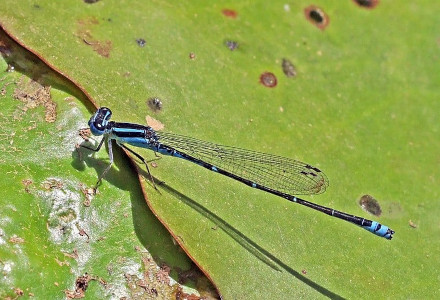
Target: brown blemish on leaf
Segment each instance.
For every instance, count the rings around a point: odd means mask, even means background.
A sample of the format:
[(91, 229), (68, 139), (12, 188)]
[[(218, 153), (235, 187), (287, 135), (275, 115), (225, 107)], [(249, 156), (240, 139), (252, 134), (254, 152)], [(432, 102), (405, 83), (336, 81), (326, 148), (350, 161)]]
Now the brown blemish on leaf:
[(222, 12), (223, 15), (227, 17), (235, 19), (236, 18), (238, 14), (235, 10), (229, 9), (223, 9)]
[(156, 275), (157, 280), (161, 283), (164, 283), (169, 284), (170, 282), (170, 275), (171, 269), (168, 265), (164, 264), (163, 263)]
[(310, 5), (304, 9), (304, 13), (307, 20), (314, 25), (320, 29), (323, 30), (328, 26), (329, 22), (329, 18), (327, 14), (320, 8), (314, 5)]
[(58, 218), (64, 223), (68, 223), (72, 221), (76, 218), (76, 214), (75, 211), (69, 208), (67, 210), (63, 212), (58, 214)]
[(49, 180), (45, 180), (41, 185), (45, 190), (60, 189), (63, 187), (63, 183), (59, 180), (55, 179), (47, 179)]
[(85, 296), (85, 292), (87, 289), (90, 281), (96, 281), (98, 278), (94, 276), (89, 275), (86, 272), (84, 276), (80, 276), (76, 279), (75, 284), (75, 291), (67, 290), (64, 291), (67, 298), (70, 299), (75, 299), (84, 298)]
[(79, 256), (78, 255), (78, 251), (75, 247), (72, 252), (72, 253), (63, 252), (64, 256), (75, 259), (76, 260), (77, 260)]
[(107, 288), (108, 284), (108, 282), (101, 277), (99, 277), (99, 283), (105, 288)]
[(18, 296), (22, 296), (24, 295), (24, 291), (19, 288), (14, 288), (14, 293)]
[[(126, 285), (131, 295), (131, 298), (142, 299), (219, 299), (219, 296), (209, 279), (205, 277), (195, 264), (193, 264), (191, 270), (182, 272), (185, 274), (179, 276), (178, 282), (172, 281), (170, 279), (170, 274), (171, 270), (174, 270), (181, 274), (182, 270), (177, 267), (172, 267), (164, 263), (158, 265), (149, 253), (139, 246), (135, 246), (134, 249), (139, 254), (142, 261), (144, 271), (141, 277), (126, 273), (124, 276), (126, 281)], [(200, 295), (200, 296), (192, 294), (187, 296), (189, 298), (177, 298), (174, 296), (178, 295), (182, 296), (180, 282), (183, 277), (187, 279), (193, 280)], [(110, 275), (112, 272), (113, 266), (107, 266)]]
[(95, 17), (86, 17), (88, 18), (81, 19), (77, 21), (79, 23), (77, 24), (84, 25), (95, 25), (99, 24), (99, 22), (97, 18)]
[(87, 40), (84, 36), (83, 39), (83, 40), (85, 44), (92, 46), (93, 50), (99, 54), (100, 55), (107, 58), (110, 56), (110, 52), (112, 49), (112, 42), (108, 40), (104, 41), (100, 41), (94, 40), (90, 37), (87, 37)]
[[(141, 277), (126, 273), (124, 275), (127, 288), (130, 294), (129, 299), (144, 299), (219, 299), (218, 294), (208, 291), (197, 284), (197, 288), (201, 295), (187, 294), (183, 293), (181, 285), (177, 282), (171, 283), (170, 277), (171, 267), (163, 263), (159, 268), (158, 266), (149, 253), (145, 252), (137, 246), (135, 249), (140, 255), (142, 262), (144, 271)], [(212, 285), (210, 289), (214, 290)], [(203, 275), (202, 277), (208, 280)]]
[(26, 241), (24, 239), (15, 235), (13, 235), (9, 240), (10, 243), (15, 244), (22, 244)]
[(55, 262), (60, 266), (65, 266), (63, 265), (70, 266), (70, 263), (66, 261), (61, 261), (56, 258), (55, 257)]
[(141, 253), (140, 250), (136, 250), (141, 254), (141, 258), (144, 266), (143, 278), (140, 278), (135, 275), (127, 274), (123, 274), (126, 280), (127, 286), (130, 292), (132, 297), (137, 296), (136, 298), (146, 298), (148, 299), (158, 297), (161, 299), (171, 299), (172, 288), (166, 284), (161, 284), (158, 280), (158, 269), (156, 264), (152, 258), (148, 253)]
[(90, 237), (86, 231), (82, 228), (81, 227), (79, 224), (80, 223), (77, 223), (75, 224), (77, 228), (79, 231), (79, 235), (81, 236), (85, 236), (87, 237), (87, 241), (86, 242), (88, 243), (90, 239)]
[(79, 136), (84, 140), (87, 142), (92, 135), (90, 128), (83, 128), (79, 130)]
[(147, 114), (146, 119), (147, 125), (153, 128), (154, 130), (159, 131), (164, 129), (164, 124), (159, 121), (148, 115)]
[(52, 123), (56, 121), (57, 114), (56, 113), (56, 103), (52, 101), (50, 92), (51, 88), (50, 86), (44, 86), (36, 81), (32, 80), (26, 80), (24, 76), (17, 82), (17, 86), (14, 91), (13, 96), (15, 99), (19, 100), (25, 104), (23, 111), (27, 111), (29, 109), (33, 109), (41, 105), (45, 107), (45, 118), (46, 122)]
[(24, 184), (25, 190), (27, 193), (31, 193), (30, 192), (29, 186), (32, 185), (33, 181), (32, 183), (32, 180), (28, 179), (23, 179), (22, 182), (23, 186)]
[(31, 78), (45, 86), (53, 86), (67, 91), (72, 95), (84, 102), (87, 107), (91, 109), (96, 107), (96, 104), (86, 90), (69, 77), (69, 75), (57, 69), (48, 61), (37, 53), (28, 48), (19, 40), (15, 40), (13, 35), (8, 33), (6, 29), (0, 23), (0, 53), (8, 64), (10, 64), (14, 66), (16, 70)]
[(87, 45), (92, 47), (93, 51), (97, 52), (101, 56), (108, 58), (112, 49), (112, 42), (109, 40), (99, 40), (94, 37), (91, 32), (94, 26), (99, 25), (99, 21), (94, 17), (87, 18), (81, 19), (77, 21), (78, 28), (76, 32), (76, 36), (81, 39), (83, 43)]
[(372, 196), (367, 194), (368, 195), (364, 195), (360, 198), (359, 203), (364, 210), (376, 216), (380, 216), (382, 212), (379, 202)]
[(85, 185), (81, 184), (80, 185), (80, 189), (85, 198), (83, 204), (85, 207), (89, 207), (91, 204), (92, 199), (95, 194), (95, 189), (93, 188), (86, 187)]

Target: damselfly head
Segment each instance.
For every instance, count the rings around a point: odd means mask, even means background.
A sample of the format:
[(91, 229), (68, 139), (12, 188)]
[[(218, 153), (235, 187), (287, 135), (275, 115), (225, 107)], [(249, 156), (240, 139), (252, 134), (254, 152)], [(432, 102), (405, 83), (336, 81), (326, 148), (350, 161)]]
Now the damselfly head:
[(93, 135), (99, 136), (100, 135), (104, 134), (105, 132), (106, 127), (112, 115), (112, 113), (110, 109), (105, 107), (100, 107), (90, 119), (88, 123), (88, 124)]

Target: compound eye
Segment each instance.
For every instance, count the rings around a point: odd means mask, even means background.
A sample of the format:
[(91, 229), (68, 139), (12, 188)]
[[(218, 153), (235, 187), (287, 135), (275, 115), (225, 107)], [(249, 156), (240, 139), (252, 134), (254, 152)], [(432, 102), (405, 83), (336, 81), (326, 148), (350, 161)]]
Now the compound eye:
[(89, 125), (91, 130), (94, 135), (101, 135), (105, 133), (105, 130), (108, 123), (112, 115), (111, 109), (104, 107), (100, 108), (99, 108), (89, 121)]
[(103, 114), (104, 119), (108, 121), (111, 118), (112, 114), (111, 110), (110, 109), (106, 107), (103, 107), (98, 110), (98, 111), (102, 116)]
[(107, 123), (107, 121), (109, 121), (112, 115), (112, 113), (110, 109), (106, 107), (102, 107), (98, 109), (99, 110), (95, 113), (96, 119), (96, 121), (100, 121), (103, 123)]

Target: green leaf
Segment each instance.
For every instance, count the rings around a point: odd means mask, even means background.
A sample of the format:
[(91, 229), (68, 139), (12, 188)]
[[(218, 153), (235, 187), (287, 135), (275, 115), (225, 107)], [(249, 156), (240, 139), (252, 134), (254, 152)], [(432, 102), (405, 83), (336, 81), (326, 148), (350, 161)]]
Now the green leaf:
[[(0, 187), (2, 194), (0, 202), (0, 264), (3, 278), (0, 285), (0, 298), (13, 298), (18, 295), (35, 296), (39, 298), (63, 298), (64, 293), (68, 298), (83, 296), (87, 286), (79, 285), (78, 280), (85, 280), (90, 285), (86, 293), (92, 300), (104, 296), (125, 297), (144, 297), (155, 294), (166, 299), (177, 293), (197, 293), (195, 283), (200, 293), (207, 289), (206, 280), (194, 271), (191, 263), (145, 204), (138, 180), (129, 166), (130, 162), (116, 150), (115, 166), (105, 179), (113, 184), (100, 187), (98, 194), (94, 194), (92, 186), (109, 162), (105, 150), (92, 157), (90, 151), (77, 150), (76, 145), (84, 141), (78, 136), (78, 130), (87, 126), (88, 114), (82, 104), (65, 92), (41, 84), (17, 72), (3, 71), (0, 81), (2, 110), (0, 114), (0, 147), (1, 151), (0, 168), (2, 176)], [(40, 74), (53, 78), (54, 73), (47, 69), (40, 69), (30, 61), (20, 60), (19, 50), (3, 36), (0, 40), (9, 58), (14, 57), (18, 68), (29, 73), (28, 67)], [(189, 271), (194, 275), (186, 281), (186, 287), (176, 283), (184, 278)], [(4, 60), (0, 60), (0, 70), (12, 69)]]
[[(426, 1), (408, 4), (382, 1), (373, 9), (362, 8), (350, 1), (331, 3), (324, 1), (313, 2), (330, 18), (329, 25), (322, 31), (305, 19), (304, 10), (311, 3), (297, 0), (292, 4), (276, 1), (206, 3), (141, 2), (112, 4), (105, 1), (89, 4), (71, 0), (61, 4), (8, 1), (2, 8), (2, 23), (8, 32), (89, 93), (98, 106), (111, 106), (114, 120), (145, 124), (148, 114), (165, 125), (165, 130), (219, 143), (292, 157), (319, 166), (330, 179), (331, 185), (325, 194), (306, 199), (350, 213), (371, 218), (358, 204), (358, 199), (365, 194), (372, 195), (382, 207), (382, 215), (375, 219), (397, 231), (392, 242), (376, 237), (359, 228), (245, 186), (185, 161), (166, 157), (156, 161), (157, 167), (151, 168), (155, 179), (164, 182), (155, 191), (144, 172), (141, 181), (149, 206), (192, 259), (213, 281), (225, 298), (288, 298), (328, 296), (353, 298), (362, 293), (374, 298), (432, 298), (438, 291), (438, 261), (433, 254), (439, 251), (439, 170), (438, 166), (439, 132), (438, 113), (439, 109), (438, 34), (436, 27), (438, 4)], [(107, 203), (115, 203), (127, 175), (111, 171), (96, 197)], [(269, 89), (260, 83), (260, 74), (271, 71), (277, 78), (277, 86)], [(297, 77), (287, 78), (280, 67), (285, 57), (296, 66)], [(72, 166), (63, 166), (60, 170), (70, 169), (72, 177), (97, 175), (89, 167), (80, 172)], [(154, 96), (162, 100), (162, 110), (153, 113), (146, 102)], [(223, 9), (234, 9), (238, 15), (233, 19), (222, 13)], [(232, 51), (225, 45), (226, 40), (238, 42), (238, 48)], [(153, 159), (155, 154), (139, 151), (144, 156)], [(147, 43), (141, 48), (136, 39), (144, 39)], [(137, 225), (125, 224), (124, 230)], [(98, 174), (106, 165), (99, 164)], [(117, 166), (121, 172), (126, 162)], [(93, 168), (99, 161), (90, 160)]]

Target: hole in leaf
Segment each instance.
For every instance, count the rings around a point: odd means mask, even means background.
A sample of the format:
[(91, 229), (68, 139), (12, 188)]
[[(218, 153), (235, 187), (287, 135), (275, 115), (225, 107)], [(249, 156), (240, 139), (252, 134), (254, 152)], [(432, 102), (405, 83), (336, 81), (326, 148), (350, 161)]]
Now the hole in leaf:
[(307, 19), (307, 20), (320, 29), (323, 30), (328, 26), (329, 22), (329, 18), (325, 12), (317, 6), (312, 5), (305, 8), (304, 12)]
[(379, 0), (353, 0), (356, 4), (364, 8), (371, 9), (375, 8), (379, 2)]
[(264, 86), (272, 88), (276, 86), (277, 84), (277, 79), (275, 75), (273, 73), (269, 72), (265, 72), (260, 75), (260, 84), (261, 82)]

